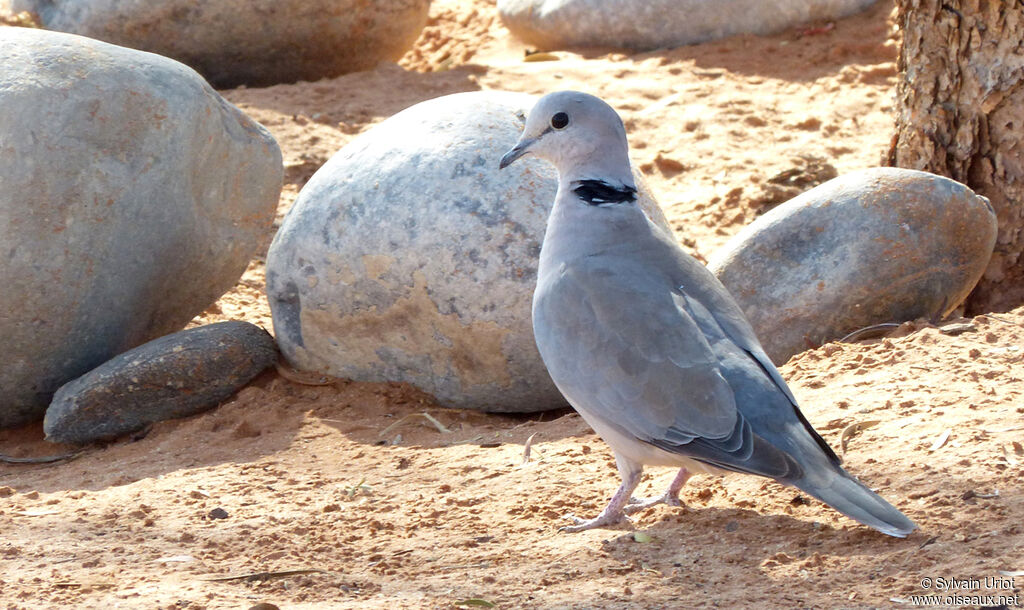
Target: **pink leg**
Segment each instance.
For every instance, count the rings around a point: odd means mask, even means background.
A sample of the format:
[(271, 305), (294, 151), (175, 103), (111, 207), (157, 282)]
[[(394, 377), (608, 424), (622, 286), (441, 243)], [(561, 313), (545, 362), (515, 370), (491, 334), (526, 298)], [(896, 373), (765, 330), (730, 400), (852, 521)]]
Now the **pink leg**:
[(642, 465), (636, 464), (619, 455), (616, 455), (616, 462), (622, 479), (622, 483), (604, 510), (595, 518), (588, 520), (581, 519), (572, 515), (566, 516), (574, 521), (576, 525), (561, 527), (561, 531), (573, 533), (614, 524), (626, 518), (624, 510), (640, 480), (642, 472)]
[(662, 503), (668, 506), (682, 506), (679, 496), (681, 489), (692, 475), (684, 466), (679, 471), (663, 496), (645, 500), (635, 499), (631, 498), (627, 505), (623, 509), (626, 514), (632, 514), (639, 511)]

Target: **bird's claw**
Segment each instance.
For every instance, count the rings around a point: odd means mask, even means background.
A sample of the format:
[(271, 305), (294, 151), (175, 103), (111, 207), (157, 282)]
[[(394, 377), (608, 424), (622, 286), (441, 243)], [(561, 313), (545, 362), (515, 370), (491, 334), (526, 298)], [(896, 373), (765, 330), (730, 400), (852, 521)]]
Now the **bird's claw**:
[(621, 521), (632, 521), (624, 512), (617, 515), (603, 512), (595, 518), (587, 520), (576, 516), (570, 513), (563, 516), (575, 524), (559, 528), (559, 532), (574, 533), (588, 530), (615, 524)]
[(679, 507), (683, 506), (681, 500), (675, 495), (666, 494), (662, 496), (654, 498), (633, 498), (631, 497), (624, 509), (625, 514), (633, 514), (642, 510), (661, 504), (672, 507)]

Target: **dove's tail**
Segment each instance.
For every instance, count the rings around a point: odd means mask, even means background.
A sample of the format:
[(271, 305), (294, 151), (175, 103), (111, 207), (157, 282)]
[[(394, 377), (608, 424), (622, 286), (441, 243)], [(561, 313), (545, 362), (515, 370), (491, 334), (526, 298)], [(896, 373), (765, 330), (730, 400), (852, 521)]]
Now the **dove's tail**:
[(916, 529), (916, 525), (900, 511), (851, 476), (840, 467), (834, 465), (834, 474), (826, 484), (822, 482), (818, 484), (805, 478), (789, 481), (793, 485), (824, 502), (849, 517), (890, 536), (904, 537)]

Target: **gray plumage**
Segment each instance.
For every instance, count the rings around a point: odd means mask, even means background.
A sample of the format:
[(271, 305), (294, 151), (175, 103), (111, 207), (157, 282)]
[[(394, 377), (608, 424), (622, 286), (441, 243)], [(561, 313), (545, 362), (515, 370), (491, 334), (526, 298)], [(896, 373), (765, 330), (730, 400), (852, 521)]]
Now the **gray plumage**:
[[(706, 268), (683, 251), (670, 236), (650, 221), (637, 205), (624, 127), (615, 110), (596, 97), (576, 92), (557, 92), (543, 97), (531, 111), (520, 141), (501, 160), (502, 168), (528, 153), (549, 161), (559, 170), (559, 186), (543, 243), (533, 306), (533, 322), (537, 345), (552, 378), (570, 403), (612, 448), (624, 482), (606, 509), (597, 517), (566, 529), (576, 531), (617, 522), (627, 512), (659, 502), (678, 504), (678, 491), (692, 472), (738, 472), (768, 477), (799, 488), (859, 521), (889, 535), (904, 536), (917, 528), (909, 519), (842, 469), (838, 457), (805, 419), (787, 385), (765, 353), (746, 318), (723, 285)], [(630, 499), (645, 464), (682, 467), (666, 496), (648, 503)]]

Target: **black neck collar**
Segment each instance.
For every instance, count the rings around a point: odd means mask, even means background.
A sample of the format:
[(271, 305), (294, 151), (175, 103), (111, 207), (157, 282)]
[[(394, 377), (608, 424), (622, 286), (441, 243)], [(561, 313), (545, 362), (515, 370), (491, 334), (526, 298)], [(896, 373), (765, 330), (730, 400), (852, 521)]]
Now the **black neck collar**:
[(602, 205), (626, 203), (636, 201), (636, 190), (633, 186), (621, 185), (613, 185), (601, 180), (586, 179), (572, 182), (572, 191), (583, 201), (588, 204), (597, 206)]

